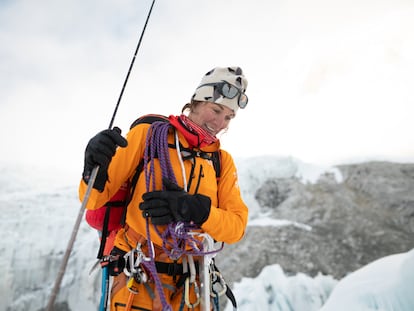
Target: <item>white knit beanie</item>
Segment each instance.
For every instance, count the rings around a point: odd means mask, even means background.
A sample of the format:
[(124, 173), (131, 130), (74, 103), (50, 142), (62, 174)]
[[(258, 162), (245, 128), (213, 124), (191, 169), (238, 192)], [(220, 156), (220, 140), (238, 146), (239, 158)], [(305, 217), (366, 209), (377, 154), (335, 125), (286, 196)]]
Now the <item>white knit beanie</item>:
[(239, 101), (239, 95), (231, 99), (224, 97), (221, 93), (217, 92), (213, 85), (204, 85), (215, 83), (226, 82), (236, 87), (244, 94), (246, 90), (248, 84), (247, 80), (244, 76), (241, 67), (216, 67), (210, 71), (205, 74), (195, 92), (193, 96), (192, 95), (192, 100), (201, 101), (206, 101), (223, 105), (228, 107), (236, 113), (239, 108), (238, 99)]

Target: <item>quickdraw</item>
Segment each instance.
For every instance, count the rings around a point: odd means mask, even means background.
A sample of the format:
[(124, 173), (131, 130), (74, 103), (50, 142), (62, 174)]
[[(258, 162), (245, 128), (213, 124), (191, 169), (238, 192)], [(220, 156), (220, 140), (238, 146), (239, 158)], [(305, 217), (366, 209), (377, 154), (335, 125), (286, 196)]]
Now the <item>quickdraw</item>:
[[(196, 269), (193, 257), (192, 255), (188, 255), (187, 257), (183, 257), (183, 273), (188, 275), (186, 278), (184, 285), (184, 297), (185, 303), (189, 308), (193, 308), (199, 305), (200, 303), (200, 290), (196, 280)], [(190, 298), (190, 290), (191, 286), (194, 286), (194, 291), (196, 295), (196, 301), (191, 303)]]
[[(187, 277), (185, 283), (185, 304), (190, 308), (194, 308), (199, 305), (200, 301), (200, 292), (199, 287), (196, 281), (190, 283), (190, 279), (191, 278)], [(190, 291), (190, 285), (193, 285), (194, 287), (194, 291), (196, 295), (196, 300), (195, 302), (191, 302), (189, 293)]]
[[(222, 296), (226, 293), (227, 289), (227, 285), (223, 277), (219, 271), (212, 271), (210, 274), (210, 296), (214, 298), (217, 298)], [(221, 288), (221, 290), (216, 289), (215, 286), (217, 283)]]

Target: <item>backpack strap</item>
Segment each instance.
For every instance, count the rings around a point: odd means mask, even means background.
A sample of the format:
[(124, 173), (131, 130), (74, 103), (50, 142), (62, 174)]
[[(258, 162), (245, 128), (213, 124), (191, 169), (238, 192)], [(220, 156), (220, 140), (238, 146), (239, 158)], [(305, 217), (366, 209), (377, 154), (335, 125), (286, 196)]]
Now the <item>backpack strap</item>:
[(212, 160), (214, 168), (215, 169), (217, 182), (219, 181), (221, 173), (221, 154), (220, 150), (216, 150), (218, 151), (213, 152), (211, 161)]
[(140, 124), (151, 124), (158, 121), (165, 122), (169, 122), (169, 120), (167, 116), (156, 114), (149, 114), (142, 116), (137, 119), (131, 124), (130, 129), (131, 129)]
[(109, 222), (111, 206), (107, 206), (105, 213), (103, 226), (101, 235), (100, 246), (98, 251), (97, 258), (101, 260), (104, 256), (104, 252), (107, 238), (109, 234), (108, 226)]

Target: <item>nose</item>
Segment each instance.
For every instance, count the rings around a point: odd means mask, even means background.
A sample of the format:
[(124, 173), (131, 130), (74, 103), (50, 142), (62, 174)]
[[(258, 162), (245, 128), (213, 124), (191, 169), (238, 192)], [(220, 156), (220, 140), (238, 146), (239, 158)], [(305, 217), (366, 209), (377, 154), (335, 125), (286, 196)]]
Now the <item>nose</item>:
[(226, 116), (227, 115), (219, 115), (216, 119), (216, 125), (220, 131), (228, 127), (228, 125), (230, 121)]

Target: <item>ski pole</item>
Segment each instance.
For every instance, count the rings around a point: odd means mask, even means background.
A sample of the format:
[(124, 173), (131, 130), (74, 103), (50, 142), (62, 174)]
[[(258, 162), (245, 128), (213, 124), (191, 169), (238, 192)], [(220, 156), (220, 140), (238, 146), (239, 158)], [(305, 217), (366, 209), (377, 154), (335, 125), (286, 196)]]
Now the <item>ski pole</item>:
[[(60, 267), (58, 273), (55, 283), (46, 308), (46, 311), (53, 311), (55, 301), (60, 288), (61, 284), (69, 259), (82, 220), (86, 206), (89, 200), (90, 194), (97, 175), (99, 170), (99, 166), (95, 166), (95, 167), (92, 171), (88, 184), (74, 227)], [(155, 3), (155, 0), (153, 0), (150, 8), (135, 51), (124, 82), (116, 105), (108, 128), (111, 129), (113, 125), (116, 114), (133, 66), (142, 41), (153, 7)]]
[(149, 20), (155, 1), (156, 0), (153, 0), (150, 8), (143, 28), (140, 37), (134, 54), (128, 71), (123, 85), (120, 94), (113, 114), (109, 125), (109, 129), (111, 129), (121, 100), (124, 91), (128, 80), (137, 55), (139, 49)]
[(54, 303), (60, 288), (60, 285), (62, 281), (73, 246), (81, 223), (86, 205), (89, 199), (90, 194), (100, 166), (96, 166), (92, 171), (86, 192), (79, 211), (78, 216), (67, 247), (60, 267), (58, 273), (48, 304), (45, 311), (53, 311)]

